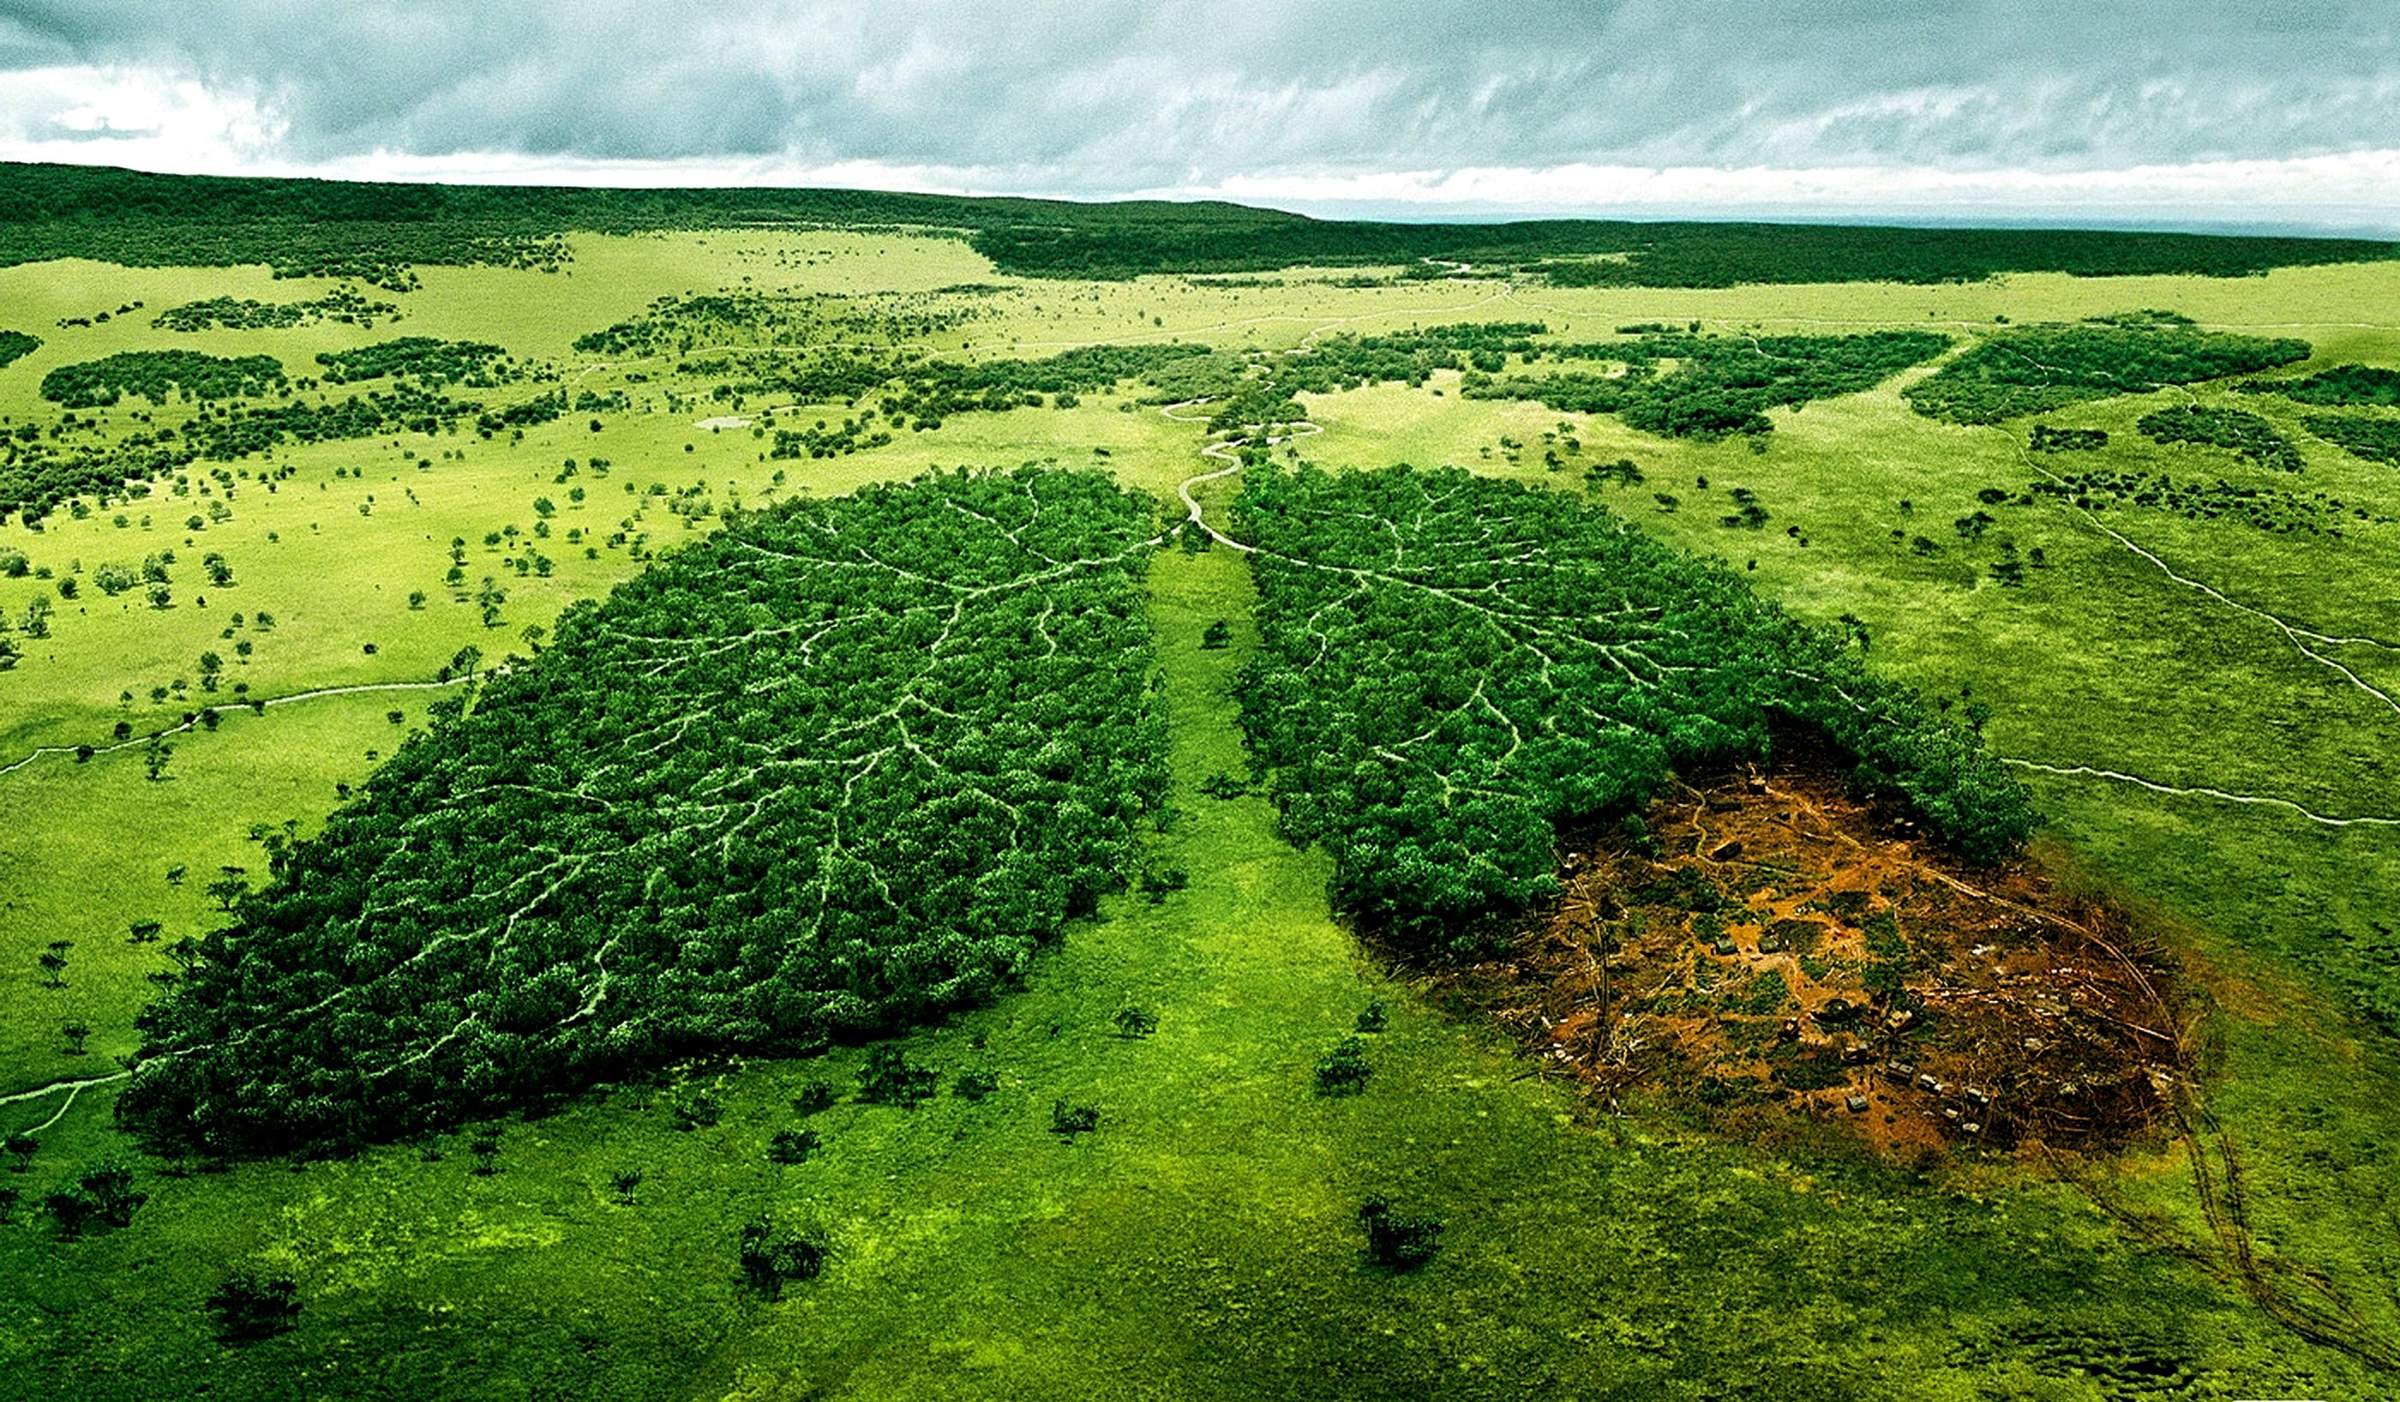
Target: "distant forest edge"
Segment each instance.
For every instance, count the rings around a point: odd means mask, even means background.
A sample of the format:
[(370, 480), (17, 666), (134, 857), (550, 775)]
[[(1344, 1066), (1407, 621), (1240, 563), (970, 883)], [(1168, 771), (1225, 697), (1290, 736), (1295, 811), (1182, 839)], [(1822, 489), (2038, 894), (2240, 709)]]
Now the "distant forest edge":
[(1975, 281), (2001, 273), (2256, 275), (2273, 268), (2393, 259), (2400, 245), (2380, 240), (2127, 232), (1562, 220), (1449, 225), (1325, 220), (1220, 202), (1121, 201), (1108, 203), (812, 189), (615, 189), (448, 185), (160, 175), (99, 167), (0, 163), (0, 266), (77, 256), (137, 266), (267, 264), (280, 276), (346, 276), (405, 291), (417, 265), (493, 265), (552, 269), (570, 256), (562, 235), (779, 224), (842, 227), (915, 226), (955, 230), (1006, 274), (1117, 280), (1152, 273), (1260, 273), (1289, 267), (1463, 264), (1579, 286), (1721, 287), (1745, 284), (1858, 281)]

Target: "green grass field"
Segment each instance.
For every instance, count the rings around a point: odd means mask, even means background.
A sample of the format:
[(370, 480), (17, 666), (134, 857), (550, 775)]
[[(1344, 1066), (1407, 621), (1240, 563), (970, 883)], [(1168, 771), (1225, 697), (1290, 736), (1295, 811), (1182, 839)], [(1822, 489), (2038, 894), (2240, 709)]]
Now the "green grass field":
[[(1354, 288), (1302, 270), (1249, 281), (1019, 282), (949, 238), (754, 232), (579, 238), (561, 273), (428, 267), (393, 325), (173, 334), (149, 318), (202, 296), (301, 300), (337, 285), (243, 269), (128, 269), (80, 261), (0, 269), (0, 324), (45, 342), (0, 373), (0, 428), (57, 417), (36, 387), (52, 368), (142, 347), (274, 355), (302, 376), (320, 353), (406, 334), (492, 341), (631, 405), (495, 437), (414, 435), (298, 446), (244, 461), (230, 501), (200, 466), (139, 501), (0, 529), (30, 570), (0, 583), (21, 661), (0, 676), (0, 1132), (39, 1130), (0, 1254), (0, 1374), (22, 1395), (1155, 1396), (2386, 1396), (2394, 1376), (2289, 1330), (2242, 1288), (2175, 1143), (2141, 1141), (2099, 1169), (2138, 1233), (2037, 1159), (1962, 1152), (1944, 1164), (1896, 1169), (1801, 1121), (1775, 1143), (1724, 1143), (1663, 1108), (1601, 1109), (1522, 1059), (1499, 1032), (1370, 959), (1326, 906), (1327, 862), (1280, 839), (1265, 798), (1209, 798), (1202, 780), (1245, 764), (1228, 686), (1249, 645), (1250, 576), (1233, 551), (1159, 552), (1148, 583), (1172, 728), (1173, 817), (1151, 841), (1192, 883), (1159, 903), (1119, 896), (1041, 957), (1025, 989), (904, 1039), (914, 1059), (998, 1078), (995, 1094), (900, 1109), (852, 1103), (859, 1048), (793, 1062), (700, 1063), (501, 1127), (497, 1174), (472, 1174), (467, 1131), (328, 1161), (199, 1165), (140, 1158), (109, 1112), (164, 945), (126, 940), (135, 921), (189, 935), (222, 920), (205, 888), (227, 866), (266, 870), (253, 829), (314, 828), (448, 692), (436, 676), (462, 646), (496, 659), (641, 568), (616, 531), (663, 552), (749, 505), (964, 464), (1104, 466), (1170, 511), (1207, 438), (1124, 386), (1075, 406), (967, 414), (851, 457), (769, 461), (763, 437), (667, 359), (610, 363), (571, 344), (663, 296), (745, 287), (989, 309), (908, 343), (957, 356), (1033, 356), (1088, 343), (1186, 340), (1237, 351), (1460, 320), (1538, 320), (1566, 340), (1653, 320), (1729, 332), (1931, 327), (1958, 335), (2148, 307), (2313, 344), (2310, 365), (2400, 365), (2400, 263), (2322, 267), (2230, 280), (2022, 275), (1963, 285), (1571, 290), (1472, 280)], [(2143, 509), (1981, 503), (2036, 481), (2022, 425), (1964, 428), (1915, 415), (1899, 395), (1922, 368), (1871, 391), (1778, 412), (1766, 446), (1649, 437), (1612, 418), (1461, 397), (1456, 375), (1308, 397), (1315, 434), (1281, 448), (1332, 468), (1449, 463), (1591, 495), (1668, 540), (1726, 559), (1800, 616), (1862, 622), (1881, 671), (1991, 708), (1987, 738), (2034, 787), (2052, 860), (2144, 911), (2208, 1009), (2207, 1102), (2238, 1152), (2255, 1252), (2325, 1282), (2381, 1338), (2400, 1336), (2400, 805), (2391, 798), (2400, 729), (2400, 525), (2349, 518), (2339, 539)], [(2212, 385), (2079, 404), (2043, 421), (2109, 431), (2106, 450), (2039, 462), (2329, 494), (2374, 516), (2400, 516), (2400, 478), (2303, 430), (2300, 405)], [(2186, 401), (2262, 413), (2305, 455), (2299, 480), (2210, 449), (2154, 444), (2135, 421)], [(763, 1209), (824, 1227), (834, 1264), (771, 1303), (744, 1289), (732, 1246), (741, 1222)], [(217, 1342), (201, 1302), (232, 1264), (288, 1269), (304, 1305), (291, 1333), (237, 1349)], [(129, 1157), (149, 1198), (127, 1227), (56, 1242), (39, 1198), (107, 1154)], [(1373, 1192), (1448, 1224), (1434, 1262), (1403, 1276), (1364, 1263), (1355, 1210)], [(1316, 1097), (1310, 1072), (1372, 998), (1392, 1009), (1361, 1097)], [(809, 1081), (842, 1088), (808, 1163), (778, 1168), (763, 1149)], [(88, 587), (93, 568), (174, 550), (172, 607)], [(1067, 1143), (1047, 1129), (1054, 1100), (1097, 1108), (1099, 1129)], [(671, 1107), (701, 1086), (725, 1102), (716, 1125), (676, 1129)], [(1719, 525), (1737, 485), (1771, 513), (1760, 531)], [(2010, 588), (1992, 574), (2003, 541), (2046, 562)], [(1643, 483), (1585, 487), (1584, 467), (1624, 456)], [(1156, 1014), (1155, 1036), (1120, 1037), (1111, 1020), (1129, 1006)], [(173, 753), (154, 782), (139, 738), (166, 727)], [(150, 410), (132, 400), (100, 415), (105, 442)], [(60, 989), (36, 965), (53, 940), (72, 940)], [(487, 575), (507, 591), (491, 625), (470, 596)], [(142, 311), (84, 328), (56, 324), (139, 300)], [(37, 596), (54, 605), (44, 638), (18, 627)], [(838, 404), (780, 411), (785, 425), (843, 416)], [(453, 538), (465, 541), (465, 588), (445, 584)], [(206, 550), (233, 565), (228, 588), (199, 575)], [(1972, 541), (1952, 524), (1982, 508), (1996, 520)], [(1233, 484), (1198, 489), (1219, 525)], [(1219, 619), (1235, 646), (1198, 646)]]

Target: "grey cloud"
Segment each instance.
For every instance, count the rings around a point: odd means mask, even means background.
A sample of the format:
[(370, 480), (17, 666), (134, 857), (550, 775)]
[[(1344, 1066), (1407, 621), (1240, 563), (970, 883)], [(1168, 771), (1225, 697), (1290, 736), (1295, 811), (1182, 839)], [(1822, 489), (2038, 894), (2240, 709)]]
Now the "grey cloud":
[(42, 62), (140, 66), (259, 96), (283, 120), (292, 159), (323, 162), (374, 150), (617, 159), (770, 157), (1046, 173), (1046, 185), (1096, 193), (1284, 170), (1358, 171), (1563, 163), (2098, 168), (2400, 147), (2400, 49), (2386, 0), (1976, 0), (1948, 6), (1866, 0), (1430, 0), (1302, 0), (1222, 6), (1048, 0), (1010, 5), (949, 0), (669, 5), (618, 0), (522, 0), (495, 6), (277, 0), (17, 0), (0, 27), (0, 73)]

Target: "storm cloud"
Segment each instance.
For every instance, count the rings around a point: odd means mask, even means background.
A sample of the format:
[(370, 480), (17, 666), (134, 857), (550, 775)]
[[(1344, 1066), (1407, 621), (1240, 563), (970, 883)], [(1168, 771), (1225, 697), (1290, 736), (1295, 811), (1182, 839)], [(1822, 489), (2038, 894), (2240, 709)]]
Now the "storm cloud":
[(2150, 208), (2185, 218), (2393, 221), (2393, 154), (2400, 151), (2400, 49), (2387, 0), (2046, 0), (1938, 5), (1861, 0), (1608, 0), (1407, 4), (1306, 0), (1230, 5), (777, 0), (674, 6), (616, 0), (524, 0), (493, 6), (275, 0), (14, 0), (0, 16), (0, 155), (189, 169), (700, 183), (763, 179), (1073, 195), (1223, 193), (1299, 206), (1550, 209), (1636, 207), (1847, 209)]

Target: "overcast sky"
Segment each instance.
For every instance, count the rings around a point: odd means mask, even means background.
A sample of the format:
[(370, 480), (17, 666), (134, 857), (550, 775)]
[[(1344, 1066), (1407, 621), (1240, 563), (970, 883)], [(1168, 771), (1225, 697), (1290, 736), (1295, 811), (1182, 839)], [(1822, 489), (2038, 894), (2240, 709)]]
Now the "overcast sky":
[(0, 0), (0, 158), (112, 163), (161, 170), (646, 184), (766, 182), (1067, 196), (1212, 195), (1316, 211), (1442, 217), (1475, 212), (1851, 215), (2400, 229), (2400, 21), (2393, 0), (1265, 0), (1213, 6), (1125, 0), (509, 0), (505, 3), (412, 4), (370, 0)]

